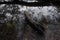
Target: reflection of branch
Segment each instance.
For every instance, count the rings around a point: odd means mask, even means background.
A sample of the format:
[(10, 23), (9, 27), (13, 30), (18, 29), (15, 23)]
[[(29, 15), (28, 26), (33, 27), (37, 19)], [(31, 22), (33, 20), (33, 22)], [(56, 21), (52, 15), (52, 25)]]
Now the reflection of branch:
[[(14, 1), (10, 2), (0, 2), (0, 4), (17, 4), (27, 6), (50, 6), (51, 5), (50, 2), (40, 1), (42, 2), (31, 2), (19, 1)], [(57, 5), (60, 6), (59, 2), (60, 4), (60, 1), (53, 1), (51, 2), (53, 5)]]
[(37, 22), (36, 22), (33, 20), (31, 18), (27, 12), (25, 12), (25, 13), (27, 24), (29, 24), (31, 27), (32, 28), (40, 34), (43, 35), (45, 30), (45, 28)]

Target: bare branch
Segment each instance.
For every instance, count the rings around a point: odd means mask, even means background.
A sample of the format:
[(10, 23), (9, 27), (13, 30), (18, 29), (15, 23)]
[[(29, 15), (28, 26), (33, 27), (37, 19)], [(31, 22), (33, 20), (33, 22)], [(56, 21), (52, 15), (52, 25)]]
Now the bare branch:
[(45, 30), (44, 26), (39, 23), (34, 21), (35, 20), (32, 20), (28, 13), (29, 12), (25, 12), (25, 15), (27, 23), (28, 24), (36, 31), (38, 31), (39, 34), (44, 35), (45, 31)]
[(56, 6), (60, 6), (60, 1), (54, 1), (48, 2), (50, 1), (46, 1), (34, 2), (30, 2), (20, 1), (16, 1), (8, 2), (4, 1), (6, 2), (0, 2), (0, 4), (17, 4), (27, 6), (50, 6), (52, 4)]

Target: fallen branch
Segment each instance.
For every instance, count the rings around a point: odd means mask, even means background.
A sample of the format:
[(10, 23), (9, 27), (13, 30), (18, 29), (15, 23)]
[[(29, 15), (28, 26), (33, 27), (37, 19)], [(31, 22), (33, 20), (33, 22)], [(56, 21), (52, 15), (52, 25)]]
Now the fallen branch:
[(35, 20), (30, 19), (32, 18), (30, 17), (28, 12), (25, 12), (26, 21), (29, 26), (31, 26), (31, 28), (32, 28), (39, 33), (39, 34), (44, 35), (45, 31), (45, 30), (44, 26), (39, 23), (34, 21)]

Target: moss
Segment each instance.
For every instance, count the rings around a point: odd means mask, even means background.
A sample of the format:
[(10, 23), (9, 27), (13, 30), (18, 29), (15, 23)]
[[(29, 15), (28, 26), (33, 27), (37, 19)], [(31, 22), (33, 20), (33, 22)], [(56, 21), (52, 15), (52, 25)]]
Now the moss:
[(6, 24), (7, 27), (9, 28), (13, 28), (14, 26), (14, 25), (13, 21), (8, 21)]
[(0, 25), (0, 40), (16, 40), (16, 34), (17, 36), (15, 25), (14, 27), (13, 21), (8, 21), (7, 23), (1, 24)]

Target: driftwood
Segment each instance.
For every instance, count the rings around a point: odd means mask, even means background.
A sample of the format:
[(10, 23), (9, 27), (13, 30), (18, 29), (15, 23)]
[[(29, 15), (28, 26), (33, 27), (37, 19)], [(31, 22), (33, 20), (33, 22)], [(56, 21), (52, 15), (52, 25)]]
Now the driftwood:
[(25, 15), (27, 24), (30, 26), (32, 27), (30, 28), (33, 28), (36, 32), (37, 30), (40, 35), (44, 35), (45, 31), (45, 27), (44, 29), (45, 26), (41, 25), (40, 23), (36, 22), (32, 19), (31, 18), (29, 15), (29, 13), (25, 11)]

